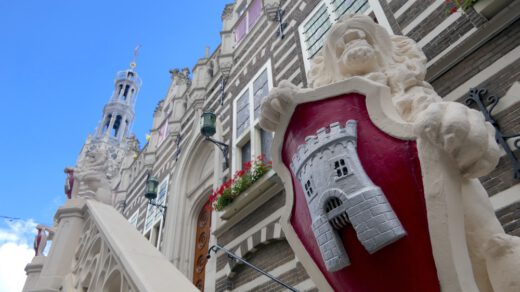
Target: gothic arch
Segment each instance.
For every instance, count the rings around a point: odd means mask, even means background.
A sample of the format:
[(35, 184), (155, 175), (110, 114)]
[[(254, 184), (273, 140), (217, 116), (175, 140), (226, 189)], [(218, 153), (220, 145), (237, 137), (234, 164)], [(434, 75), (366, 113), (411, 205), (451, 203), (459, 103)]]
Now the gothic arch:
[[(203, 137), (197, 132), (183, 148), (183, 154), (180, 158), (171, 177), (173, 177), (171, 184), (171, 193), (174, 197), (168, 201), (169, 209), (176, 211), (169, 212), (168, 222), (176, 222), (173, 224), (167, 224), (166, 237), (165, 241), (168, 246), (165, 247), (165, 253), (181, 271), (190, 279), (194, 276), (192, 269), (194, 264), (195, 236), (198, 214), (208, 199), (211, 191), (214, 187), (216, 181), (214, 176), (217, 163), (217, 158), (214, 145), (208, 142), (204, 141)], [(198, 120), (193, 122), (198, 124)]]

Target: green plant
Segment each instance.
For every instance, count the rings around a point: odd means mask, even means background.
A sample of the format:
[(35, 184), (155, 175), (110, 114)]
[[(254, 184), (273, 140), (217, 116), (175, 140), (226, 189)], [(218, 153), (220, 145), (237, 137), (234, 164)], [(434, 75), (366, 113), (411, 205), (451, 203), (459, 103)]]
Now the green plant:
[(271, 162), (265, 163), (264, 158), (261, 154), (255, 160), (245, 163), (242, 170), (235, 172), (234, 176), (225, 182), (211, 194), (209, 198), (212, 208), (218, 211), (222, 211), (227, 206), (233, 202), (235, 198), (246, 190), (272, 168)]
[(474, 6), (474, 4), (479, 1), (477, 0), (445, 0), (445, 1), (447, 8), (447, 13), (450, 14), (456, 13), (460, 8), (463, 12), (470, 8)]

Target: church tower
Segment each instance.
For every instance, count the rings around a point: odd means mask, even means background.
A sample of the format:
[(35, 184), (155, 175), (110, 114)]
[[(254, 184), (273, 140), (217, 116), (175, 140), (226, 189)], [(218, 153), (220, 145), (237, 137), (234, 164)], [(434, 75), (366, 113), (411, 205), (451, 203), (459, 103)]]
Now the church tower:
[(114, 82), (114, 91), (109, 101), (105, 106), (103, 110), (103, 117), (99, 124), (93, 137), (93, 140), (106, 142), (118, 146), (122, 146), (128, 136), (129, 131), (134, 118), (134, 109), (136, 98), (142, 83), (135, 70), (135, 62), (131, 62), (130, 69), (117, 72)]
[(108, 166), (107, 174), (109, 178), (117, 176), (122, 162), (127, 156), (132, 156), (139, 151), (139, 143), (134, 135), (130, 135), (130, 131), (135, 114), (134, 110), (136, 101), (142, 82), (135, 70), (136, 65), (135, 61), (138, 47), (134, 53), (134, 58), (130, 65), (129, 69), (117, 72), (114, 82), (114, 90), (108, 102), (103, 109), (103, 114), (101, 119), (93, 134), (89, 135), (85, 144), (78, 158), (77, 167), (82, 167), (89, 153), (99, 152), (103, 152), (106, 157)]

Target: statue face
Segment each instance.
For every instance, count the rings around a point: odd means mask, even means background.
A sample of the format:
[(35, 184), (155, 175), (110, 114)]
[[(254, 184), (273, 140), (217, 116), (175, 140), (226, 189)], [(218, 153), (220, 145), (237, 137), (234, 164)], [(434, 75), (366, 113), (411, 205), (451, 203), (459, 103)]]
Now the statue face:
[(377, 69), (377, 55), (372, 42), (365, 31), (361, 29), (350, 27), (347, 22), (334, 27), (329, 38), (329, 44), (336, 59), (338, 64), (340, 73), (345, 76), (362, 75), (372, 72)]

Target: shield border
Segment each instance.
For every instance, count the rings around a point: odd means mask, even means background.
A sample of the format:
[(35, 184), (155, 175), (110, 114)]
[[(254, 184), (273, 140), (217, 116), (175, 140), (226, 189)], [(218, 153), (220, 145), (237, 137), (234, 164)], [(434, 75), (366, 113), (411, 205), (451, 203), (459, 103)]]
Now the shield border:
[[(417, 146), (421, 167), (427, 213), (429, 231), (433, 255), (439, 280), (443, 291), (478, 291), (472, 271), (471, 263), (466, 245), (464, 222), (464, 215), (460, 196), (457, 191), (460, 185), (455, 182), (460, 181), (460, 174), (454, 172), (448, 157), (433, 147), (418, 140)], [(413, 132), (413, 125), (401, 119), (393, 104), (389, 87), (364, 78), (356, 76), (333, 84), (310, 90), (303, 90), (295, 95), (285, 112), (280, 117), (280, 121), (277, 126), (271, 148), (271, 154), (273, 162), (273, 168), (281, 179), (285, 188), (286, 200), (280, 220), (280, 224), (287, 240), (305, 269), (320, 291), (334, 291), (303, 245), (290, 222), (294, 200), (294, 193), (290, 171), (284, 164), (281, 156), (286, 130), (297, 105), (326, 99), (348, 93), (357, 93), (365, 96), (369, 117), (376, 127), (392, 137), (404, 140), (417, 140)]]

